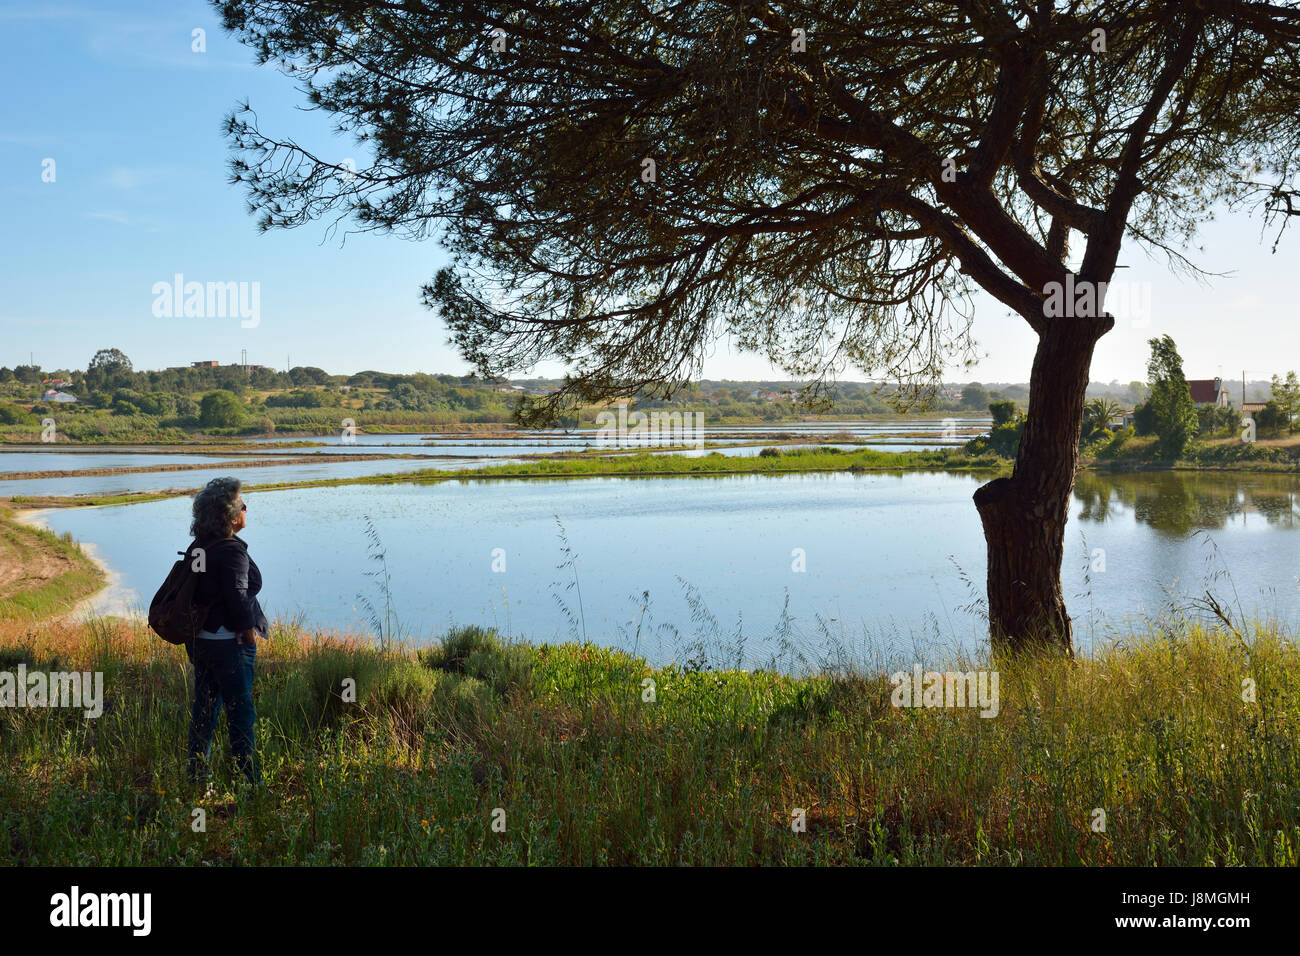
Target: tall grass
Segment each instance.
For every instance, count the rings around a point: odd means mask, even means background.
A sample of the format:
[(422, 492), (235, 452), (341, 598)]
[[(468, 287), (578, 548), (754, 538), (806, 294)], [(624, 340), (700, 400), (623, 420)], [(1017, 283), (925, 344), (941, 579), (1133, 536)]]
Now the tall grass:
[[(0, 667), (103, 670), (106, 711), (97, 721), (64, 709), (0, 709), (0, 855), (18, 864), (836, 864), (1295, 865), (1300, 844), (1300, 652), (1278, 627), (1180, 625), (1149, 632), (1075, 660), (1000, 660), (1001, 712), (988, 720), (971, 709), (896, 709), (887, 670), (847, 668), (804, 676), (676, 664), (654, 669), (637, 656), (587, 643), (536, 646), (506, 641), (490, 628), (458, 627), (433, 646), (380, 648), (363, 639), (317, 634), (279, 623), (258, 653), (258, 738), (268, 787), (243, 795), (193, 793), (181, 784), (189, 692), (183, 652), (154, 638), (138, 623), (116, 620), (81, 624), (0, 622)], [(215, 747), (219, 781), (232, 780), (221, 730)], [(806, 833), (790, 827), (795, 808), (806, 811)], [(195, 808), (206, 811), (206, 832), (194, 832)], [(490, 826), (497, 808), (505, 811), (505, 832)], [(989, 665), (956, 659), (957, 670)]]

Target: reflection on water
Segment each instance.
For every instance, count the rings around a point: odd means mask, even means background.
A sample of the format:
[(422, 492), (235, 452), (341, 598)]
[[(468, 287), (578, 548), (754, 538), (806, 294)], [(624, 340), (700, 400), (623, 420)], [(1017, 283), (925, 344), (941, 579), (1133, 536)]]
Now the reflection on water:
[(1081, 505), (1075, 516), (1081, 521), (1102, 524), (1124, 514), (1169, 536), (1183, 537), (1197, 530), (1223, 529), (1230, 523), (1246, 526), (1253, 520), (1293, 530), (1300, 526), (1300, 478), (1292, 474), (1158, 471), (1130, 473), (1082, 473), (1077, 477), (1074, 494)]

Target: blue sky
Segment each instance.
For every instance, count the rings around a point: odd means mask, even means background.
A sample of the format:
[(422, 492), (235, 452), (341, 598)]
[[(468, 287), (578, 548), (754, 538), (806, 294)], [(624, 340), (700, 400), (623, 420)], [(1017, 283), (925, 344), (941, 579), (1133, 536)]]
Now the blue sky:
[[(197, 0), (127, 3), (0, 2), (0, 75), (8, 92), (0, 109), (0, 186), (6, 226), (0, 236), (0, 366), (26, 363), (30, 352), (44, 368), (84, 367), (97, 348), (119, 347), (142, 369), (210, 359), (234, 363), (245, 348), (251, 363), (315, 365), (337, 373), (364, 369), (463, 373), (467, 366), (446, 342), (445, 326), (419, 302), (419, 289), (446, 260), (437, 244), (373, 235), (325, 238), (323, 223), (259, 235), (239, 190), (226, 182), (227, 149), (220, 128), (223, 117), (246, 96), (268, 129), (298, 137), (328, 155), (357, 156), (352, 142), (330, 136), (327, 116), (300, 111), (301, 98), (289, 80), (272, 69), (254, 67), (250, 52), (223, 33), (209, 4)], [(1296, 296), (1300, 264), (1300, 223), (1273, 253), (1258, 217), (1224, 213), (1204, 227), (1192, 259), (1212, 272), (1229, 274), (1206, 285), (1173, 275), (1132, 247), (1122, 258), (1124, 281), (1150, 284), (1150, 318), (1123, 321), (1098, 345), (1093, 367), (1094, 381), (1145, 379), (1146, 338), (1168, 332), (1179, 345), (1189, 377), (1262, 378), (1300, 366), (1300, 310)], [(953, 370), (948, 380), (1028, 381), (1035, 339), (1023, 322), (986, 297), (977, 298), (975, 332), (983, 359), (975, 370)], [(261, 312), (256, 327), (243, 328), (237, 317), (155, 317), (153, 286), (180, 273), (190, 282), (259, 282)], [(706, 378), (777, 377), (765, 360), (733, 353), (720, 343), (705, 364)], [(194, 29), (206, 31), (206, 52), (191, 51)], [(54, 182), (41, 181), (46, 159), (54, 160)], [(547, 364), (534, 373), (555, 375), (559, 366)]]

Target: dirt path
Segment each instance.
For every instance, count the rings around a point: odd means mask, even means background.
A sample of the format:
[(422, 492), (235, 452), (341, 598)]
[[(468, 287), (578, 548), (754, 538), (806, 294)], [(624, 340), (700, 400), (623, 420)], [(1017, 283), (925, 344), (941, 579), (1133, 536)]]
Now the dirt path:
[(0, 601), (24, 591), (32, 590), (72, 570), (75, 566), (73, 560), (66, 556), (39, 547), (34, 537), (20, 526), (6, 523), (0, 526)]

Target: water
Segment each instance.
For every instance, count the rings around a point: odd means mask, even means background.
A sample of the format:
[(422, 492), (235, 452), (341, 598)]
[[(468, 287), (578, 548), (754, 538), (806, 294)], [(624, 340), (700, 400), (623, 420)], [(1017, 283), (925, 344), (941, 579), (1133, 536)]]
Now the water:
[(152, 466), (212, 462), (226, 462), (233, 463), (243, 460), (250, 460), (250, 456), (219, 456), (184, 454), (173, 452), (158, 454), (59, 452), (9, 452), (0, 447), (0, 473), (148, 467)]
[(495, 465), (515, 463), (518, 459), (446, 458), (371, 458), (355, 461), (290, 464), (249, 467), (233, 461), (218, 468), (55, 478), (15, 479), (0, 481), (0, 496), (64, 496), (120, 494), (130, 492), (198, 489), (215, 477), (233, 475), (248, 484), (262, 484), (338, 478), (349, 478), (432, 469), (459, 470), (491, 464)]
[(757, 457), (764, 448), (772, 447), (785, 451), (798, 449), (833, 448), (848, 452), (859, 451), (866, 448), (878, 451), (888, 451), (893, 453), (936, 450), (955, 446), (942, 442), (922, 443), (900, 440), (872, 442), (860, 444), (834, 443), (830, 442), (814, 444), (802, 443), (795, 444), (787, 443), (759, 444), (700, 449), (691, 449), (683, 451), (654, 451), (653, 454), (678, 454), (684, 457), (702, 457), (715, 453), (730, 457)]
[(268, 452), (311, 453), (311, 448), (276, 448), (287, 443), (305, 441), (327, 446), (314, 451), (331, 454), (349, 453), (370, 454), (389, 452), (395, 454), (512, 455), (542, 453), (570, 450), (581, 450), (592, 446), (593, 442), (574, 439), (546, 439), (530, 433), (520, 433), (519, 438), (503, 439), (498, 438), (475, 440), (473, 436), (464, 434), (437, 440), (425, 440), (425, 433), (402, 435), (356, 435), (346, 441), (339, 435), (312, 437), (277, 437), (251, 439), (252, 443), (266, 447)]
[[(591, 427), (563, 430), (516, 431), (509, 439), (496, 436), (476, 440), (473, 433), (358, 434), (346, 440), (341, 433), (309, 438), (279, 436), (251, 439), (255, 443), (271, 446), (304, 440), (329, 445), (332, 452), (375, 451), (384, 448), (407, 450), (416, 447), (442, 453), (443, 447), (462, 448), (515, 449), (513, 453), (520, 454), (519, 445), (539, 446), (541, 450), (567, 450), (598, 447), (599, 428)], [(724, 443), (750, 442), (765, 434), (846, 436), (885, 443), (915, 441), (919, 438), (941, 439), (945, 430), (955, 428), (959, 433), (985, 431), (991, 426), (991, 417), (963, 418), (910, 418), (824, 422), (779, 422), (744, 425), (704, 425), (705, 441)], [(504, 449), (496, 454), (510, 453)]]
[[(976, 605), (983, 599), (985, 545), (971, 496), (982, 480), (968, 475), (912, 473), (522, 481), (455, 481), (429, 486), (350, 486), (247, 494), (250, 550), (264, 572), (266, 611), (330, 629), (367, 631), (367, 612), (357, 593), (382, 606), (364, 531), (369, 517), (383, 544), (400, 626), (417, 641), (438, 637), (452, 623), (485, 623), (538, 642), (582, 639), (635, 649), (655, 662), (706, 657), (754, 666), (778, 657), (786, 641), (812, 661), (833, 659), (841, 648), (854, 660), (914, 647), (974, 650), (986, 641)], [(1182, 608), (1208, 590), (1247, 616), (1299, 621), (1300, 475), (1146, 473), (1080, 476), (1066, 537), (1065, 588), (1081, 648)], [(91, 542), (137, 596), (150, 597), (186, 536), (189, 502), (180, 498), (131, 506), (46, 512), (47, 526)], [(557, 516), (576, 559), (567, 568)], [(788, 653), (781, 666), (800, 666)]]
[[(184, 447), (114, 446), (112, 451), (75, 450), (75, 446), (9, 452), (0, 447), (0, 472), (128, 468), (213, 462), (212, 469), (134, 474), (0, 480), (0, 497), (106, 495), (196, 488), (219, 475), (236, 474), (251, 483), (289, 482), (407, 472), (429, 468), (455, 470), (514, 463), (521, 457), (580, 451), (607, 452), (625, 450), (597, 440), (597, 429), (560, 430), (520, 431), (513, 437), (476, 439), (472, 433), (357, 435), (347, 440), (340, 434), (319, 437), (320, 449), (289, 446), (300, 439), (278, 436), (250, 440), (256, 450), (227, 457), (189, 453)], [(722, 447), (681, 451), (688, 458), (717, 452), (728, 456), (753, 457), (765, 447), (794, 448), (802, 446), (778, 440), (755, 445), (766, 434), (790, 434), (812, 438), (824, 435), (832, 446), (849, 452), (863, 446), (843, 442), (846, 433), (873, 448), (897, 452), (931, 450), (963, 443), (943, 435), (955, 420), (918, 418), (901, 421), (797, 422), (786, 425), (725, 426), (708, 430), (707, 440)], [(356, 462), (310, 463), (311, 456), (341, 453), (366, 456)], [(250, 454), (265, 459), (286, 456), (285, 465), (249, 467)], [(422, 460), (378, 458), (384, 455), (426, 455)], [(959, 420), (962, 430), (983, 423), (984, 419)], [(634, 449), (668, 453), (654, 445)], [(923, 437), (902, 437), (899, 431)]]

